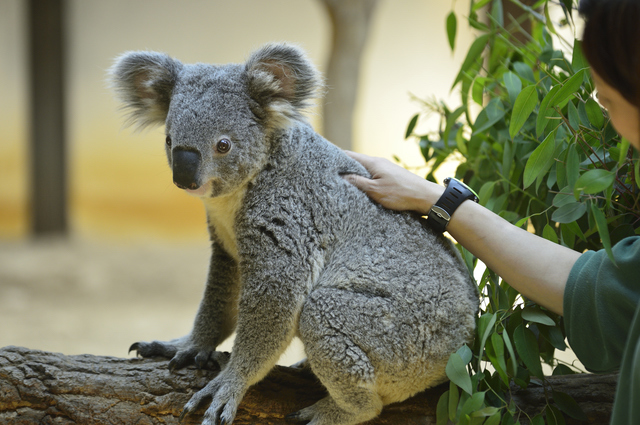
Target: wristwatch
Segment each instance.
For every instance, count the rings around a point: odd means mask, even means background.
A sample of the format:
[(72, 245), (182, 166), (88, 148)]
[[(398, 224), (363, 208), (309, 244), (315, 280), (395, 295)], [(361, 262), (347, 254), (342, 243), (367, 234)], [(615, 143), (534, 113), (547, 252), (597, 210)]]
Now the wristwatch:
[(446, 188), (443, 194), (429, 212), (427, 216), (427, 221), (434, 231), (438, 233), (443, 233), (448, 225), (452, 215), (459, 206), (466, 200), (471, 200), (475, 202), (479, 201), (477, 194), (469, 187), (460, 181), (454, 178), (448, 177), (443, 182)]

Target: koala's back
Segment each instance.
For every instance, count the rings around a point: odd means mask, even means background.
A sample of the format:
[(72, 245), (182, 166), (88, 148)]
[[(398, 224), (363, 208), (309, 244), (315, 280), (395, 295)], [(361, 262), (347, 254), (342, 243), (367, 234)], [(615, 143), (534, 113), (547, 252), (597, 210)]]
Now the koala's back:
[[(444, 366), (449, 355), (472, 338), (478, 304), (477, 290), (451, 243), (442, 236), (434, 234), (416, 215), (384, 209), (342, 178), (341, 174), (353, 173), (368, 175), (362, 166), (305, 126), (300, 124), (281, 137), (281, 144), (267, 167), (248, 194), (247, 213), (254, 229), (268, 232), (282, 249), (282, 261), (307, 263), (309, 278), (299, 283), (308, 286), (308, 295), (300, 325), (300, 332), (310, 358), (316, 353), (315, 373), (323, 368), (319, 364), (335, 355), (355, 350), (367, 358), (369, 366), (363, 368), (363, 362), (356, 362), (345, 371), (367, 382), (373, 375), (382, 395), (387, 388), (391, 393), (385, 396), (388, 402), (401, 400), (444, 379)], [(324, 340), (316, 338), (317, 330), (325, 326), (351, 336), (341, 344), (335, 336)], [(334, 364), (327, 363), (326, 368), (335, 368)]]

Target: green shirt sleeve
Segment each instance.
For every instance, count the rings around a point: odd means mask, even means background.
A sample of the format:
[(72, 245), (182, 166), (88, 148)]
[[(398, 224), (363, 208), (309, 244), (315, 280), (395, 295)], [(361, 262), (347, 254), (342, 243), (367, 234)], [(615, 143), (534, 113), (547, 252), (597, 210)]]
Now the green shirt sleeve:
[(568, 279), (564, 296), (564, 308), (565, 328), (570, 345), (578, 357), (588, 370), (595, 372), (608, 372), (620, 368), (625, 347), (640, 298), (640, 237), (630, 237), (621, 241), (613, 247), (613, 254), (616, 262), (615, 266), (609, 259), (605, 251), (588, 251), (579, 258), (573, 267)]

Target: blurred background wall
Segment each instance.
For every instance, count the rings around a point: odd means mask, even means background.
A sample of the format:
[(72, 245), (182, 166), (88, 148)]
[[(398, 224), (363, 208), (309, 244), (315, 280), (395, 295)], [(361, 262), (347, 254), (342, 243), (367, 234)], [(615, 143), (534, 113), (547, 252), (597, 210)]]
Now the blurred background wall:
[[(185, 62), (227, 63), (243, 61), (253, 49), (268, 41), (286, 41), (300, 44), (320, 70), (325, 71), (332, 41), (329, 16), (319, 0), (67, 0), (65, 13), (68, 174), (70, 238), (34, 241), (29, 234), (29, 125), (26, 0), (0, 0), (0, 267), (0, 346), (20, 345), (62, 352), (124, 355), (129, 344), (139, 339), (169, 339), (188, 332), (200, 297), (208, 263), (206, 219), (200, 201), (181, 192), (172, 183), (163, 148), (163, 128), (137, 133), (123, 127), (121, 114), (104, 78), (113, 58), (127, 50), (149, 49), (166, 52)], [(469, 6), (467, 1), (415, 0), (379, 0), (363, 55), (354, 120), (353, 147), (356, 151), (389, 158), (396, 156), (411, 168), (424, 165), (416, 141), (403, 139), (409, 119), (421, 106), (410, 97), (447, 99), (452, 107), (459, 103), (450, 87), (473, 36), (461, 21), (453, 55), (446, 40), (445, 19), (454, 2), (458, 16), (464, 16)], [(319, 107), (309, 116), (313, 126), (320, 131), (322, 118)], [(438, 121), (419, 124), (435, 129)]]

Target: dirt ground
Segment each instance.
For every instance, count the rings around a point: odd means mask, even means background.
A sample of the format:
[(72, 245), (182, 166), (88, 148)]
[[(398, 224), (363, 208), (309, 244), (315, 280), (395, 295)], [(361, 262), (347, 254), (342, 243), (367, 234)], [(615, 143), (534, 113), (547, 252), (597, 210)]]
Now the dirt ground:
[[(91, 354), (127, 357), (127, 349), (133, 342), (141, 340), (167, 340), (189, 333), (201, 297), (208, 269), (209, 249), (206, 243), (172, 244), (142, 243), (135, 245), (121, 245), (72, 240), (53, 239), (36, 241), (0, 242), (0, 346), (15, 345), (67, 354)], [(301, 343), (296, 339), (278, 363), (288, 365), (304, 357)], [(221, 348), (227, 351), (231, 350), (232, 341), (227, 341)]]

